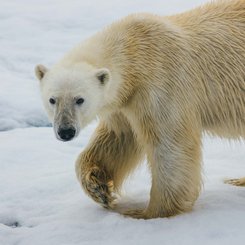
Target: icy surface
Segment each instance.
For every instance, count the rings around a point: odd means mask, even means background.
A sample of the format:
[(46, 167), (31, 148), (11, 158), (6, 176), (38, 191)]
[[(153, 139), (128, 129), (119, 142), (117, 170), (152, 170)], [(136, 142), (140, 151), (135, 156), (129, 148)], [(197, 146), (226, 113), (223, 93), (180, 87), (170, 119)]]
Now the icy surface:
[[(0, 132), (0, 158), (0, 245), (27, 245), (120, 244), (158, 244), (175, 245), (244, 244), (245, 236), (245, 189), (222, 184), (225, 177), (242, 177), (245, 173), (244, 169), (245, 143), (231, 142), (206, 137), (204, 143), (204, 166), (203, 175), (204, 185), (203, 190), (192, 212), (175, 217), (151, 220), (134, 220), (103, 209), (88, 198), (81, 189), (75, 175), (74, 163), (78, 155), (88, 142), (90, 135), (97, 123), (89, 125), (74, 142), (62, 143), (55, 139), (52, 128), (44, 127), (50, 125), (42, 106), (38, 89), (38, 82), (34, 76), (34, 66), (39, 63), (50, 66), (74, 45), (112, 21), (133, 12), (152, 12), (164, 15), (183, 11), (206, 1), (203, 0), (192, 0), (188, 1), (174, 0), (170, 1), (162, 0), (109, 0), (105, 1), (93, 0), (86, 1), (82, 0), (44, 0), (40, 1), (30, 0), (0, 0)], [(128, 207), (147, 203), (149, 197), (150, 177), (145, 162), (125, 184), (120, 204)], [(14, 129), (10, 131), (3, 130)]]
[[(0, 133), (0, 188), (1, 192), (0, 199), (0, 244), (7, 245), (17, 245), (72, 244), (162, 244), (203, 245), (212, 244), (217, 245), (244, 244), (245, 231), (245, 194), (244, 189), (223, 184), (222, 181), (224, 177), (237, 177), (244, 175), (244, 150), (245, 144), (239, 143), (234, 143), (206, 138), (204, 145), (204, 188), (192, 212), (175, 217), (151, 220), (136, 220), (124, 217), (116, 213), (110, 212), (102, 208), (89, 199), (81, 190), (74, 173), (74, 162), (78, 154), (86, 144), (95, 125), (90, 125), (77, 140), (67, 143), (59, 142), (55, 139), (51, 128), (38, 128), (18, 129)], [(150, 179), (147, 167), (143, 164), (125, 185), (120, 202), (126, 206), (135, 206), (138, 202), (147, 203), (150, 185)]]

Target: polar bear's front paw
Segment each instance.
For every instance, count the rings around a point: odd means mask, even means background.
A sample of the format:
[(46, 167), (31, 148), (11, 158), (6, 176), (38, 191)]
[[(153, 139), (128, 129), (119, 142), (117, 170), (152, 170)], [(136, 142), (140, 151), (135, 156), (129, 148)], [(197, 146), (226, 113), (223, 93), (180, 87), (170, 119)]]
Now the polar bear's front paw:
[(146, 208), (147, 209), (137, 209), (127, 210), (120, 213), (124, 215), (124, 216), (136, 219), (146, 219), (144, 220), (150, 219), (162, 217), (166, 217), (161, 213), (155, 212), (155, 209), (153, 213), (150, 209)]
[(82, 173), (81, 184), (87, 194), (95, 201), (103, 206), (103, 207), (112, 209), (115, 205), (115, 196), (113, 196), (113, 181), (111, 180), (108, 181), (108, 178), (103, 170), (96, 166), (94, 166), (84, 173)]
[(143, 209), (135, 209), (130, 210), (127, 210), (122, 213), (124, 216), (133, 218), (138, 219), (148, 219), (145, 213), (145, 210)]

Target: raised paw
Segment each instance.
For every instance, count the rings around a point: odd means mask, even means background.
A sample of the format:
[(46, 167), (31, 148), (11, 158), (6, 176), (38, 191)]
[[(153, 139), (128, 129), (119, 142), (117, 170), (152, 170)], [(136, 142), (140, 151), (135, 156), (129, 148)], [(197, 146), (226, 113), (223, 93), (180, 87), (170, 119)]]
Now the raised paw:
[(112, 180), (108, 180), (108, 177), (104, 171), (96, 166), (94, 166), (87, 171), (83, 173), (82, 172), (81, 180), (81, 184), (87, 194), (96, 202), (102, 205), (103, 207), (108, 208), (113, 208), (115, 204), (115, 196), (113, 196), (113, 182)]
[(236, 186), (245, 186), (245, 176), (244, 178), (236, 179), (228, 179), (224, 181), (226, 184), (230, 184)]

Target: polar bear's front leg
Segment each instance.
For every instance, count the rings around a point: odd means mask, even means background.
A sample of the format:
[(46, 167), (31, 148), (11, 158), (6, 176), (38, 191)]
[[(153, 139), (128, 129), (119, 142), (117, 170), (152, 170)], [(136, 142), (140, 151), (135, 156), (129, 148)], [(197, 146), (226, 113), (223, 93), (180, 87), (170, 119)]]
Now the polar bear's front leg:
[(100, 203), (103, 207), (108, 208), (113, 208), (115, 199), (112, 194), (113, 192), (113, 182), (104, 170), (96, 165), (97, 164), (90, 163), (86, 168), (85, 164), (79, 171), (77, 168), (78, 177), (81, 184), (86, 193), (96, 202)]
[[(85, 151), (81, 153), (76, 162), (76, 174), (81, 186), (84, 190), (86, 194), (90, 196), (93, 200), (101, 205), (106, 208), (113, 208), (114, 204), (114, 198), (112, 194), (114, 190), (114, 187), (111, 175), (104, 166), (100, 164), (96, 157), (96, 153), (92, 147), (88, 147)], [(95, 142), (95, 144), (97, 143), (99, 142)]]
[(141, 219), (148, 219), (160, 217), (166, 217), (171, 216), (191, 210), (193, 205), (199, 194), (201, 183), (201, 138), (199, 132), (195, 132), (190, 128), (185, 127), (186, 131), (182, 129), (174, 132), (168, 131), (169, 135), (164, 138), (162, 143), (155, 147), (155, 145), (148, 153), (148, 161), (151, 167), (152, 177), (152, 185), (150, 195), (150, 200), (148, 206), (145, 210), (127, 210), (124, 214), (131, 217)]
[[(116, 133), (107, 127), (106, 124), (101, 123), (96, 130), (87, 148), (81, 153), (76, 162), (76, 174), (81, 185), (87, 194), (95, 201), (99, 203), (104, 207), (109, 208), (114, 208), (114, 199), (113, 193), (119, 190), (124, 179), (136, 166), (141, 159), (142, 153), (141, 147), (139, 147), (132, 131), (128, 124), (126, 128), (119, 124), (118, 127), (126, 130)], [(124, 118), (120, 118), (116, 123), (126, 123)]]

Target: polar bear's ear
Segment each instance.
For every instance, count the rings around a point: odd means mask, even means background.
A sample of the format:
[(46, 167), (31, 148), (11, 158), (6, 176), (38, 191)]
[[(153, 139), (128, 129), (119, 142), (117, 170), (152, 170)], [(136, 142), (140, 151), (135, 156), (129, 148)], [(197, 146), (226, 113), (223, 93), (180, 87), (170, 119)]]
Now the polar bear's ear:
[(96, 71), (95, 75), (96, 77), (102, 85), (106, 84), (109, 81), (110, 77), (110, 71), (106, 68), (102, 68), (97, 70)]
[(48, 70), (45, 66), (41, 65), (37, 65), (35, 68), (35, 73), (38, 79), (41, 81), (44, 76)]

